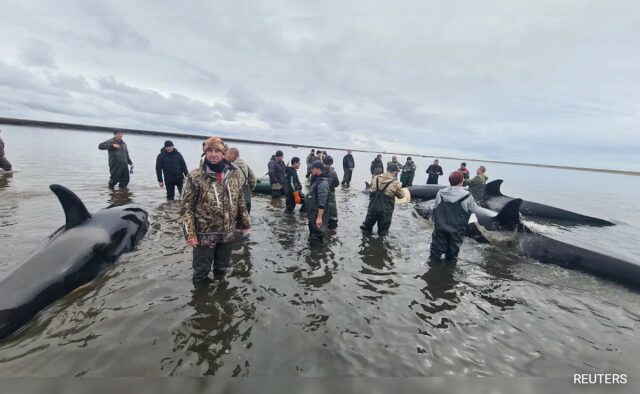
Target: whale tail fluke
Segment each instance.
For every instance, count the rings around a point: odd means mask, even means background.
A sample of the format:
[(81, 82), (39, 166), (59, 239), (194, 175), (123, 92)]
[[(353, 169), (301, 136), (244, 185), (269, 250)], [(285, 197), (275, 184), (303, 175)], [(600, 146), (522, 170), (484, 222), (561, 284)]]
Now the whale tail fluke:
[(91, 217), (91, 216), (84, 204), (77, 195), (67, 188), (57, 184), (51, 184), (49, 187), (59, 200), (65, 213), (66, 221), (65, 227), (67, 230), (72, 228), (81, 224)]

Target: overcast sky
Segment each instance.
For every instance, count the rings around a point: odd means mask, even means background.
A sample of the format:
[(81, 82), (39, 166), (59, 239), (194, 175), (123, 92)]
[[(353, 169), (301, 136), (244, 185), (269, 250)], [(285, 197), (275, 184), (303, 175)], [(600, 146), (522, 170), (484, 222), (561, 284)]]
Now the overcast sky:
[(640, 141), (640, 3), (633, 1), (390, 1), (378, 6), (372, 1), (148, 1), (21, 1), (3, 1), (0, 29), (0, 116), (208, 134), (327, 145), (450, 156), (636, 170)]

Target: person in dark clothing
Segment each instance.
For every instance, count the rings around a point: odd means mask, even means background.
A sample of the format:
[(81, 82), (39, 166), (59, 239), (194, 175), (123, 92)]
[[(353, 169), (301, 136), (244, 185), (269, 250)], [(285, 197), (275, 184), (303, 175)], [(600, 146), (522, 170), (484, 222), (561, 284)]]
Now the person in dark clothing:
[(415, 175), (416, 167), (414, 162), (411, 157), (407, 157), (406, 163), (403, 167), (402, 174), (400, 180), (403, 188), (406, 187), (413, 186), (413, 180)]
[(117, 183), (120, 188), (126, 188), (130, 180), (129, 176), (130, 172), (128, 166), (131, 165), (131, 174), (133, 171), (133, 164), (130, 157), (126, 143), (123, 140), (123, 132), (119, 131), (114, 131), (114, 137), (99, 144), (98, 147), (101, 150), (108, 150), (109, 165), (110, 171), (110, 179), (108, 185), (110, 189), (113, 189)]
[[(157, 157), (156, 164), (156, 173), (158, 182), (160, 187), (166, 187), (167, 196), (167, 200), (174, 200), (175, 194), (175, 188), (177, 187), (179, 193), (182, 194), (182, 192), (184, 177), (189, 174), (186, 164), (182, 155), (174, 146), (171, 140), (164, 141), (164, 147)], [(163, 178), (163, 172), (164, 174), (164, 181)]]
[(294, 212), (296, 204), (294, 196), (294, 192), (298, 192), (302, 202), (300, 212), (304, 212), (305, 208), (304, 201), (304, 197), (301, 191), (302, 187), (297, 172), (301, 165), (299, 157), (293, 157), (291, 160), (291, 166), (286, 168), (285, 177), (285, 182), (284, 186), (286, 202), (286, 207), (285, 211), (289, 213)]
[(5, 158), (5, 145), (2, 139), (0, 137), (0, 168), (1, 168), (5, 171), (10, 171), (12, 170), (12, 166), (10, 162)]
[(308, 225), (310, 233), (309, 239), (310, 246), (314, 247), (322, 245), (325, 233), (328, 225), (329, 213), (327, 207), (329, 203), (329, 180), (326, 175), (324, 170), (324, 166), (321, 161), (316, 161), (311, 164), (312, 174), (309, 188), (305, 199), (308, 219)]
[(432, 165), (430, 165), (426, 171), (428, 175), (427, 185), (428, 184), (438, 184), (438, 180), (439, 176), (443, 175), (443, 171), (441, 166), (439, 166), (439, 160), (435, 159)]
[(335, 192), (335, 188), (340, 185), (339, 177), (336, 172), (332, 167), (333, 163), (333, 158), (328, 155), (324, 158), (323, 163), (325, 166), (325, 175), (329, 180), (330, 191), (329, 192), (329, 207), (328, 205), (329, 215), (328, 228), (333, 229), (337, 228), (338, 224), (338, 217), (336, 196)]
[(468, 189), (474, 198), (477, 204), (483, 205), (486, 185), (488, 178), (485, 173), (486, 173), (486, 166), (479, 166), (476, 171), (476, 175), (473, 179), (469, 180), (464, 180), (463, 186), (468, 186)]
[(353, 170), (355, 167), (355, 162), (351, 150), (347, 150), (347, 154), (343, 158), (343, 166), (344, 176), (341, 184), (348, 187), (351, 181)]
[(284, 196), (284, 192), (285, 174), (286, 167), (283, 161), (283, 151), (278, 150), (271, 160), (268, 164), (268, 172), (272, 189), (272, 197), (279, 197)]
[(445, 262), (456, 263), (459, 250), (463, 242), (468, 222), (471, 214), (477, 212), (477, 206), (472, 195), (463, 188), (463, 174), (459, 171), (453, 171), (449, 177), (449, 182), (451, 186), (439, 191), (436, 197), (433, 213), (434, 227), (430, 249), (429, 265), (434, 265), (442, 262), (442, 255), (445, 255)]
[(378, 154), (374, 160), (371, 163), (370, 171), (372, 176), (374, 176), (383, 173), (384, 169), (384, 165), (382, 161), (382, 155)]
[(364, 222), (360, 227), (365, 233), (370, 234), (374, 226), (377, 222), (379, 236), (384, 236), (388, 234), (395, 205), (395, 197), (404, 198), (405, 193), (400, 182), (396, 179), (398, 171), (398, 167), (392, 163), (388, 163), (387, 168), (387, 172), (373, 177), (371, 185), (370, 198), (367, 215)]
[(469, 170), (466, 167), (466, 163), (464, 162), (462, 162), (458, 171), (460, 171), (463, 175), (464, 180), (468, 180), (470, 176), (469, 174)]

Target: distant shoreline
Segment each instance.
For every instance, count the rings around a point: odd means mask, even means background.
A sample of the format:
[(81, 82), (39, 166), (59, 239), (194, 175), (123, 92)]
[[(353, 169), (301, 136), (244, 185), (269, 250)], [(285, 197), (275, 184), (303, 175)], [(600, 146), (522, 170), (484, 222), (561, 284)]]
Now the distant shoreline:
[[(0, 117), (0, 124), (28, 127), (26, 126), (54, 129), (64, 129), (94, 132), (111, 132), (120, 130), (128, 134), (150, 135), (155, 136), (200, 139), (204, 139), (210, 135), (150, 130), (109, 127), (103, 126), (84, 125), (68, 123), (43, 121), (23, 119)], [(558, 169), (592, 172), (608, 173), (635, 176), (640, 176), (640, 172), (636, 171), (630, 171), (606, 169), (540, 164), (478, 159), (427, 155), (414, 153), (392, 152), (379, 152), (367, 150), (352, 149), (353, 152), (378, 153), (395, 155), (456, 160), (489, 163)], [(318, 144), (312, 145), (287, 143), (279, 142), (242, 139), (224, 136), (224, 140), (229, 142), (268, 145), (316, 148)], [(347, 148), (322, 146), (327, 150), (347, 150)]]

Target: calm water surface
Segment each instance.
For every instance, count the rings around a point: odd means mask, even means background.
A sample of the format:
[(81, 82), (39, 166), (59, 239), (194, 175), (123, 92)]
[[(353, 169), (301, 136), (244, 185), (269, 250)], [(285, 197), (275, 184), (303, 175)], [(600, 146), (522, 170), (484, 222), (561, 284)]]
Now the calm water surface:
[[(116, 203), (135, 202), (149, 210), (150, 230), (136, 250), (121, 257), (92, 283), (53, 303), (16, 334), (0, 342), (0, 375), (5, 376), (388, 376), (570, 376), (575, 372), (631, 372), (639, 370), (640, 292), (594, 276), (509, 255), (466, 239), (456, 268), (430, 269), (426, 264), (432, 223), (418, 216), (411, 205), (397, 206), (389, 238), (363, 237), (357, 229), (365, 215), (368, 198), (362, 191), (374, 154), (355, 153), (356, 169), (351, 189), (338, 189), (339, 225), (322, 251), (308, 249), (305, 217), (284, 214), (284, 202), (254, 195), (252, 216), (253, 240), (234, 245), (231, 274), (208, 288), (194, 290), (191, 281), (191, 255), (181, 235), (177, 202), (166, 202), (154, 174), (155, 157), (162, 146), (163, 138), (125, 135), (136, 168), (128, 192), (110, 192), (107, 188), (107, 154), (96, 147), (111, 134), (4, 127), (3, 131), (8, 157), (19, 171), (13, 174), (0, 174), (0, 276), (6, 275), (64, 222), (64, 213), (47, 185), (58, 182), (77, 192), (91, 211)], [(637, 262), (640, 254), (640, 177), (491, 164), (487, 171), (490, 179), (504, 178), (503, 193), (611, 220), (619, 224), (609, 228), (571, 228), (534, 224), (536, 231)], [(241, 154), (259, 176), (265, 174), (267, 161), (277, 147), (239, 144)], [(200, 140), (172, 139), (192, 169), (200, 158)], [(419, 158), (415, 184), (426, 182), (425, 169), (432, 159)], [(295, 154), (304, 160), (309, 150), (282, 147), (286, 161)], [(440, 160), (446, 174), (460, 163)], [(333, 153), (341, 177), (342, 152)], [(472, 169), (483, 163), (468, 162)]]

